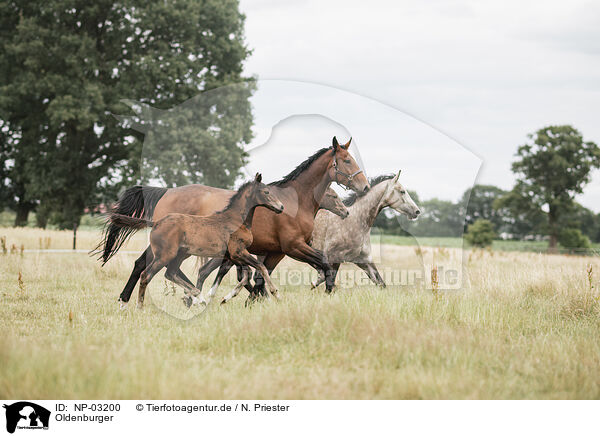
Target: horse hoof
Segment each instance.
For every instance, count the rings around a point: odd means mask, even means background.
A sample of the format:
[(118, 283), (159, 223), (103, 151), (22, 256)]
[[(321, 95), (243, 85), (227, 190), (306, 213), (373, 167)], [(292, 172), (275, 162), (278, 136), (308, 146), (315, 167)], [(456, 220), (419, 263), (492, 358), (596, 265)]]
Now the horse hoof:
[(185, 295), (187, 296), (182, 297), (182, 300), (184, 304), (187, 308), (190, 308), (193, 302), (192, 297)]
[(203, 298), (202, 297), (198, 298), (193, 296), (192, 298), (191, 296), (192, 305), (196, 305), (198, 306), (202, 305), (206, 307), (208, 304), (208, 302)]
[(119, 304), (119, 309), (123, 311), (127, 309), (128, 305), (128, 302), (125, 302), (120, 299), (118, 300)]
[(226, 302), (227, 304), (227, 300), (225, 299), (223, 299), (220, 304), (221, 305), (225, 304)]

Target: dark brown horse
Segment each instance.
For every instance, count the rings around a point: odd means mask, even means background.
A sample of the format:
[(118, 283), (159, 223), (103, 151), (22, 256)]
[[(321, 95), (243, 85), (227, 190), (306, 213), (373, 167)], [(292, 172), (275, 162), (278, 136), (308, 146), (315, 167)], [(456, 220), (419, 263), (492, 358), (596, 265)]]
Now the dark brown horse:
[[(253, 182), (249, 182), (242, 186), (223, 210), (208, 216), (201, 216), (176, 213), (170, 213), (155, 222), (113, 213), (109, 215), (110, 222), (117, 227), (135, 229), (149, 227), (153, 228), (150, 234), (150, 247), (154, 258), (141, 274), (138, 301), (138, 307), (142, 308), (146, 288), (156, 273), (166, 266), (166, 278), (194, 294), (200, 293), (180, 270), (181, 262), (191, 255), (226, 259), (242, 267), (253, 267), (263, 273), (272, 296), (277, 297), (277, 289), (270, 280), (264, 265), (251, 255), (247, 249), (253, 241), (251, 230), (256, 207), (263, 206), (279, 215), (284, 209), (284, 205), (269, 191), (273, 190), (262, 183), (262, 176), (258, 173)], [(221, 280), (212, 287), (207, 300), (200, 301), (205, 304), (209, 303)], [(232, 293), (235, 293), (245, 283), (241, 282)]]
[[(331, 212), (342, 219), (346, 219), (350, 214), (343, 201), (331, 187), (326, 190), (318, 209)], [(238, 279), (241, 285), (237, 287), (221, 301), (222, 305), (237, 295), (242, 286), (246, 288), (249, 292), (253, 292), (253, 289), (250, 284), (250, 279), (249, 270), (247, 269), (240, 271), (240, 267), (238, 267)], [(224, 276), (233, 265), (233, 263), (225, 259), (221, 264), (218, 277)], [(184, 296), (184, 302), (189, 306), (194, 300)], [(264, 262), (264, 257), (259, 255), (259, 261)], [(201, 284), (203, 283), (204, 279), (202, 279)]]
[[(265, 256), (265, 266), (270, 273), (285, 255), (309, 264), (319, 270), (331, 271), (322, 254), (308, 245), (312, 232), (315, 215), (326, 190), (333, 181), (359, 192), (366, 192), (369, 188), (368, 181), (348, 151), (350, 142), (341, 146), (334, 136), (331, 147), (319, 150), (281, 180), (270, 184), (274, 193), (285, 205), (285, 212), (278, 215), (263, 208), (256, 210), (252, 231), (253, 242), (249, 249), (251, 253)], [(201, 185), (188, 185), (183, 187), (168, 189), (161, 188), (135, 187), (126, 191), (113, 210), (119, 214), (157, 220), (171, 212), (205, 216), (224, 208), (235, 192)], [(102, 259), (105, 263), (114, 255), (134, 230), (120, 228), (110, 224), (105, 229), (104, 238), (99, 247), (103, 247)], [(152, 259), (152, 253), (149, 247), (136, 261), (134, 269), (120, 297), (121, 302), (127, 303), (141, 273)], [(217, 268), (220, 264), (220, 259), (204, 265), (203, 270)], [(326, 288), (329, 292), (333, 287), (332, 279), (326, 278)], [(254, 290), (261, 290), (265, 283), (258, 280)]]

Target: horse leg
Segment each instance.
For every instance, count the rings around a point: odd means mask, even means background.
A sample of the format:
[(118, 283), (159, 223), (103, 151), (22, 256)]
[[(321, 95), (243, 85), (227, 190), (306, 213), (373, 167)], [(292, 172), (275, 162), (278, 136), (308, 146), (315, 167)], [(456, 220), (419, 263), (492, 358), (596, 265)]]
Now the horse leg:
[(128, 280), (119, 298), (119, 302), (123, 310), (129, 301), (129, 300), (137, 282), (139, 279), (141, 274), (149, 263), (152, 262), (153, 256), (152, 251), (150, 246), (148, 246), (141, 256), (135, 261), (134, 267)]
[(374, 275), (378, 281), (378, 285), (382, 287), (382, 288), (386, 288), (386, 284), (382, 277), (381, 276), (374, 263), (373, 262), (369, 262), (368, 265)]
[(215, 269), (220, 267), (223, 259), (219, 258), (212, 258), (200, 268), (198, 272), (198, 276), (196, 284), (196, 288), (202, 290), (203, 284), (206, 279)]
[[(255, 286), (251, 292), (253, 294), (253, 298), (256, 299), (260, 297), (267, 297), (267, 292), (265, 288), (265, 282), (261, 274), (258, 270), (255, 270), (254, 275)], [(257, 256), (257, 259), (264, 264), (265, 260), (268, 256)], [(269, 275), (271, 272), (269, 270)]]
[[(201, 270), (199, 274), (198, 282), (201, 286), (208, 275), (212, 272), (214, 261), (218, 261), (220, 266), (219, 271), (208, 294), (214, 295), (214, 294), (222, 279), (233, 265), (227, 258), (213, 258), (202, 267), (209, 265), (210, 271), (204, 276)], [(199, 297), (201, 293), (201, 288), (197, 286), (193, 290), (182, 297), (183, 302), (188, 308), (193, 305), (202, 304), (207, 305), (207, 300), (201, 297)]]
[[(209, 290), (206, 300), (202, 300), (201, 303), (208, 305), (212, 299), (215, 294), (217, 289), (221, 282), (224, 277), (231, 268), (233, 264), (230, 259), (224, 258), (222, 261), (218, 271), (217, 275), (213, 284)], [(239, 283), (235, 286), (242, 286), (244, 285)]]
[(201, 294), (201, 290), (195, 286), (193, 284), (181, 270), (182, 269), (178, 268), (177, 273), (180, 279), (184, 280), (190, 287), (184, 287), (184, 295), (182, 299), (185, 305), (189, 308), (192, 304), (195, 298), (197, 298)]
[(147, 286), (154, 276), (163, 268), (165, 264), (154, 259), (146, 268), (141, 274), (140, 279), (140, 283), (138, 295), (138, 309), (143, 309), (143, 305), (145, 293)]
[(272, 282), (270, 278), (269, 273), (264, 264), (259, 261), (246, 250), (240, 250), (235, 254), (235, 258), (232, 257), (232, 260), (237, 263), (248, 265), (253, 267), (260, 272), (267, 285), (267, 288), (269, 292), (274, 298), (279, 300), (278, 290)]
[(365, 262), (361, 263), (354, 263), (359, 267), (366, 272), (369, 278), (374, 284), (382, 287), (386, 286), (378, 271), (372, 262)]
[(236, 296), (237, 296), (242, 287), (247, 287), (249, 280), (249, 276), (250, 272), (249, 268), (245, 267), (240, 267), (238, 270), (238, 284), (234, 288), (229, 294), (225, 296), (221, 302), (221, 305), (226, 303)]
[[(194, 284), (187, 277), (179, 267), (176, 272), (177, 275), (190, 286), (195, 290), (190, 292), (195, 292), (200, 293), (200, 289), (199, 291)], [(185, 286), (184, 289), (187, 289)]]
[(243, 280), (246, 273), (248, 276), (245, 282), (244, 286), (248, 292), (252, 292), (253, 288), (250, 282), (250, 271), (248, 267), (246, 266), (239, 266), (239, 264), (236, 268), (237, 274), (237, 278), (238, 282), (244, 281)]
[[(184, 281), (187, 285), (178, 285), (183, 287), (186, 294), (189, 292), (195, 293), (199, 293), (199, 292), (189, 278), (185, 275), (181, 269), (181, 265), (186, 259), (190, 257), (190, 255), (184, 252), (180, 252), (177, 256), (178, 261), (176, 270), (170, 269), (172, 270), (167, 269), (167, 272), (164, 277), (175, 283), (175, 281), (170, 278), (166, 275), (167, 273), (170, 275), (176, 274), (179, 278), (179, 279)], [(174, 264), (175, 260), (174, 260), (169, 263), (169, 265)], [(193, 291), (189, 290), (193, 288)]]
[(367, 263), (359, 262), (361, 263), (355, 262), (355, 264), (365, 272), (369, 278), (374, 284), (378, 285), (378, 281), (374, 274), (372, 272)]
[(311, 247), (303, 241), (295, 245), (288, 251), (285, 253), (296, 260), (307, 263), (319, 271), (324, 271), (325, 276), (326, 290), (327, 293), (331, 293), (334, 287), (335, 273), (325, 258), (322, 252)]
[(167, 269), (165, 274), (165, 278), (182, 287), (183, 287), (186, 292), (186, 295), (192, 293), (190, 294), (196, 295), (200, 294), (200, 292), (185, 275), (180, 268), (182, 262), (189, 256), (185, 254), (180, 254), (167, 265)]
[(184, 297), (182, 297), (184, 304), (189, 307), (191, 306), (192, 300), (194, 298), (201, 294), (201, 289), (197, 288), (187, 277), (183, 272), (180, 267), (182, 262), (190, 256), (187, 254), (181, 254), (180, 261), (178, 264), (177, 270), (171, 273), (176, 275), (187, 284), (183, 285), (168, 277), (167, 278), (177, 284), (178, 284), (184, 288)]
[[(245, 304), (247, 306), (251, 304), (255, 301), (260, 297), (266, 295), (265, 282), (262, 276), (258, 270), (257, 270), (254, 276), (255, 284), (252, 290), (249, 295), (247, 300)], [(286, 255), (282, 253), (272, 253), (264, 257), (263, 263), (269, 275), (270, 275), (277, 265)]]
[[(326, 271), (320, 270), (318, 271), (319, 275), (316, 281), (312, 283), (311, 284), (311, 289), (315, 289), (321, 284), (326, 281), (325, 272)], [(331, 265), (333, 277), (334, 282), (335, 282), (335, 278), (337, 275), (339, 268), (341, 264), (339, 263), (335, 263)]]
[(325, 272), (321, 270), (319, 272), (318, 270), (318, 275), (317, 279), (313, 282), (311, 284), (311, 289), (315, 289), (321, 284), (324, 282), (325, 282)]
[[(339, 263), (333, 263), (335, 264), (331, 264), (330, 275), (331, 273), (331, 280), (333, 281), (333, 285), (335, 288), (335, 281), (341, 264)], [(326, 280), (326, 274), (323, 270), (321, 273), (323, 276), (323, 282), (327, 281)]]

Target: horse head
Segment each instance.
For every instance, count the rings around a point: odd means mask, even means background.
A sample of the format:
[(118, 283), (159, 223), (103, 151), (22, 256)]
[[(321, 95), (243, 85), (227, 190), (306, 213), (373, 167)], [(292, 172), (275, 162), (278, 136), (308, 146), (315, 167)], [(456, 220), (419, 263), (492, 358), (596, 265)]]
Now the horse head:
[(256, 205), (263, 206), (278, 214), (283, 212), (284, 208), (283, 203), (272, 193), (273, 189), (269, 186), (262, 183), (262, 174), (257, 173), (253, 182), (252, 183), (252, 188), (251, 195)]
[(352, 137), (346, 144), (340, 145), (334, 135), (332, 142), (332, 148), (334, 152), (333, 158), (329, 168), (329, 175), (333, 181), (350, 189), (358, 193), (366, 193), (370, 187), (369, 183), (364, 173), (360, 168), (348, 150), (352, 140)]
[(390, 181), (386, 191), (384, 200), (387, 205), (398, 212), (404, 214), (411, 220), (415, 220), (420, 216), (421, 211), (414, 201), (412, 199), (409, 193), (399, 181), (399, 177), (401, 172), (400, 170)]
[(347, 218), (349, 216), (349, 212), (342, 200), (331, 187), (326, 190), (324, 195), (319, 206), (319, 209), (327, 210), (333, 213), (343, 219)]

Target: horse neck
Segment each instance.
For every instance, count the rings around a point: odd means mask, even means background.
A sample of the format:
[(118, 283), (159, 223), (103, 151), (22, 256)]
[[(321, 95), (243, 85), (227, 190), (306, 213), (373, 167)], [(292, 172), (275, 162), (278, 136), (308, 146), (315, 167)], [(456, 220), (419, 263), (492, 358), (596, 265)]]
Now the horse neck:
[(252, 226), (252, 225), (255, 209), (259, 206), (258, 204), (254, 204), (248, 208), (248, 211), (243, 221), (243, 223), (249, 230)]
[(318, 210), (320, 204), (325, 192), (332, 182), (328, 172), (329, 165), (333, 158), (333, 151), (329, 150), (318, 158), (304, 171), (295, 179), (289, 183), (296, 189), (298, 196), (299, 206), (313, 211), (313, 216)]
[(249, 218), (250, 225), (251, 225), (255, 207), (257, 206), (250, 200), (251, 194), (250, 189), (248, 189), (241, 194), (239, 198), (235, 201), (227, 211), (228, 219), (231, 221), (246, 224)]
[(364, 225), (365, 229), (370, 229), (372, 227), (377, 216), (386, 205), (385, 198), (385, 194), (389, 183), (386, 181), (371, 187), (371, 189), (363, 196), (358, 198), (354, 204), (349, 208), (351, 209), (350, 216), (354, 218), (359, 224)]

